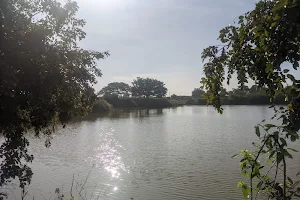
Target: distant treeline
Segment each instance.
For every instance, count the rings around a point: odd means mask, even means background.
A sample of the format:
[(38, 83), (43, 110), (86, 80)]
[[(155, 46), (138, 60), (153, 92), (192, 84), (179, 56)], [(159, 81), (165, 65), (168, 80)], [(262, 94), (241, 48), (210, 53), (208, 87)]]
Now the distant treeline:
[[(206, 105), (207, 103), (205, 99), (206, 94), (203, 90), (196, 88), (192, 91), (191, 96), (179, 96), (174, 94), (170, 97), (165, 97), (167, 93), (167, 89), (164, 83), (155, 79), (139, 77), (132, 82), (132, 86), (122, 82), (114, 82), (109, 84), (98, 93), (98, 99), (94, 106), (93, 111), (96, 112), (107, 112), (115, 108), (125, 108), (129, 109), (136, 108), (163, 108), (175, 106), (192, 105)], [(270, 105), (270, 100), (267, 89), (258, 87), (254, 85), (250, 88), (246, 86), (242, 89), (232, 89), (230, 92), (223, 88), (220, 93), (221, 100), (223, 105)], [(286, 103), (283, 92), (282, 94), (276, 94), (275, 100), (277, 104), (284, 104)]]
[[(270, 97), (269, 97), (267, 89), (263, 88), (258, 88), (257, 86), (253, 85), (250, 89), (247, 85), (242, 89), (235, 89), (235, 88), (230, 91), (227, 92), (225, 88), (222, 89), (220, 93), (221, 100), (223, 105), (269, 105), (270, 103)], [(207, 103), (204, 97), (207, 94), (202, 90), (197, 88), (192, 91), (192, 96), (182, 96), (172, 95), (169, 99), (174, 102), (178, 104), (185, 105), (206, 105)], [(285, 98), (283, 93), (279, 93), (275, 95), (275, 102), (278, 104), (286, 104)], [(288, 87), (285, 89), (287, 90), (290, 88)]]
[(167, 89), (164, 82), (151, 78), (142, 78), (138, 77), (133, 81), (131, 86), (125, 83), (121, 82), (116, 82), (110, 83), (101, 90), (98, 94), (100, 96), (109, 96), (126, 97), (147, 98), (153, 97), (157, 98), (161, 98), (167, 95)]
[(169, 100), (165, 97), (167, 93), (167, 89), (162, 81), (157, 80), (152, 78), (142, 78), (138, 77), (133, 81), (131, 86), (125, 83), (121, 82), (116, 82), (110, 83), (101, 90), (98, 94), (98, 99), (93, 108), (93, 112), (102, 112), (109, 111), (113, 108), (126, 108), (130, 109), (135, 108), (164, 108), (173, 106)]

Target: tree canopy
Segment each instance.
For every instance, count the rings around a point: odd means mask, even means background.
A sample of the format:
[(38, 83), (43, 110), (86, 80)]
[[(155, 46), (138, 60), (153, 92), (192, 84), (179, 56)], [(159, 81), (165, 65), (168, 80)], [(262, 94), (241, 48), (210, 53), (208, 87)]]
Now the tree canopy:
[[(258, 88), (265, 90), (274, 109), (275, 113), (274, 118), (280, 118), (281, 125), (267, 124), (255, 126), (255, 131), (257, 135), (261, 140), (261, 144), (255, 144), (256, 148), (253, 152), (241, 150), (242, 158), (240, 165), (243, 174), (250, 176), (250, 186), (244, 182), (239, 183), (245, 197), (254, 199), (254, 191), (261, 191), (267, 193), (267, 196), (272, 199), (290, 199), (294, 196), (299, 195), (299, 190), (290, 178), (287, 177), (287, 167), (286, 158), (293, 158), (290, 153), (294, 149), (288, 148), (287, 140), (295, 141), (299, 138), (298, 131), (300, 127), (300, 80), (293, 76), (292, 69), (297, 70), (299, 66), (300, 54), (300, 0), (261, 0), (256, 5), (255, 9), (240, 16), (237, 24), (227, 26), (220, 31), (219, 39), (222, 44), (215, 46), (211, 46), (203, 50), (202, 57), (205, 63), (204, 68), (205, 77), (201, 81), (203, 87), (207, 92), (205, 97), (207, 101), (213, 104), (220, 113), (224, 112), (221, 106), (221, 91), (223, 82), (227, 80), (228, 85), (234, 73), (236, 75), (241, 89), (245, 88), (245, 84), (251, 79), (254, 81)], [(276, 169), (282, 169), (282, 184), (277, 175), (271, 179), (268, 175), (259, 170), (265, 166), (257, 160), (264, 153), (269, 153), (268, 158), (274, 165)], [(276, 94), (282, 93), (286, 98), (289, 103), (287, 107), (276, 106)], [(258, 180), (259, 184), (255, 187), (253, 184), (254, 177)], [(259, 132), (262, 128), (263, 133)], [(290, 85), (287, 90), (287, 85)]]
[(106, 95), (111, 95), (121, 97), (128, 97), (131, 93), (131, 88), (128, 84), (121, 82), (112, 82), (114, 83), (110, 83), (102, 89), (99, 93), (99, 94)]
[[(24, 134), (30, 129), (33, 129), (37, 135), (42, 133), (49, 136), (55, 129), (56, 121), (64, 124), (74, 116), (83, 115), (90, 111), (96, 97), (93, 86), (96, 82), (96, 78), (101, 76), (101, 72), (96, 65), (96, 60), (104, 58), (107, 52), (102, 53), (83, 49), (78, 46), (77, 42), (85, 37), (85, 33), (81, 29), (85, 24), (84, 20), (75, 18), (78, 7), (76, 3), (72, 1), (62, 4), (55, 0), (2, 0), (0, 4), (0, 116), (0, 131), (5, 140), (0, 149), (0, 154), (2, 162), (0, 166), (0, 187), (12, 178), (19, 178), (21, 188), (30, 183), (32, 171), (25, 163), (33, 161), (33, 155), (28, 155), (27, 148), (29, 143)], [(45, 144), (50, 145), (49, 140)]]
[(139, 97), (147, 97), (145, 98), (154, 97), (162, 97), (166, 96), (167, 92), (167, 88), (166, 88), (164, 83), (161, 81), (155, 79), (149, 78), (143, 78), (137, 77), (132, 83), (132, 96)]
[[(267, 89), (265, 88), (258, 88), (258, 87), (254, 85), (250, 88), (247, 86), (244, 87), (244, 89), (237, 88), (233, 88), (232, 91), (228, 91), (228, 93), (223, 87), (220, 92), (220, 99), (222, 104), (233, 105), (272, 105), (272, 102), (270, 102), (270, 98), (267, 94)], [(284, 105), (286, 104), (284, 95), (285, 94), (276, 92), (275, 96), (276, 98), (276, 102), (279, 104)]]
[(199, 88), (195, 88), (192, 92), (192, 96), (196, 98), (202, 98), (202, 96), (205, 92)]

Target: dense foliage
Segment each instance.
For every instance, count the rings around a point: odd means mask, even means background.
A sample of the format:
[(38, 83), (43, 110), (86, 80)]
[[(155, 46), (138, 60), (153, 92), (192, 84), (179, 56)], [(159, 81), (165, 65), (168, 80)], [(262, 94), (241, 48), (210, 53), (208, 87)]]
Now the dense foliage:
[[(146, 100), (142, 97), (133, 97), (127, 96), (127, 89), (121, 92), (119, 87), (116, 87), (116, 89), (106, 89), (112, 87), (106, 86), (98, 93), (99, 97), (94, 106), (93, 111), (98, 113), (101, 112), (106, 112), (111, 110), (111, 108), (162, 108), (173, 106), (194, 105), (206, 105), (207, 103), (204, 99), (206, 93), (202, 89), (197, 88), (192, 91), (192, 96), (182, 96), (173, 94), (171, 97), (163, 98), (149, 98), (150, 100)], [(270, 99), (266, 92), (268, 90), (265, 88), (260, 88), (254, 85), (250, 88), (246, 86), (242, 89), (238, 89), (234, 88), (230, 91), (227, 92), (225, 88), (222, 88), (220, 95), (220, 100), (223, 105), (271, 105)], [(284, 94), (282, 93), (276, 93), (276, 102), (282, 105), (286, 104)], [(124, 85), (128, 89), (127, 84), (123, 83), (118, 83), (115, 85)], [(107, 107), (107, 103), (111, 105), (111, 107)]]
[(134, 99), (127, 97), (120, 97), (113, 95), (107, 95), (103, 97), (105, 100), (115, 108), (136, 108), (137, 106), (137, 105), (134, 100)]
[(167, 108), (173, 106), (173, 105), (168, 99), (164, 98), (130, 98), (126, 97), (110, 96), (104, 96), (104, 99), (115, 108), (149, 108), (147, 109), (156, 108)]
[[(242, 158), (240, 165), (243, 174), (248, 176), (250, 180), (248, 184), (244, 182), (240, 182), (238, 186), (242, 188), (244, 197), (253, 199), (256, 198), (258, 193), (266, 195), (270, 199), (291, 199), (292, 197), (299, 196), (300, 190), (298, 186), (299, 181), (293, 181), (287, 174), (288, 167), (286, 159), (292, 158), (291, 151), (296, 151), (288, 147), (289, 143), (299, 140), (298, 131), (300, 127), (300, 84), (300, 80), (295, 77), (291, 72), (299, 67), (300, 53), (300, 0), (267, 0), (257, 2), (255, 9), (239, 17), (238, 24), (228, 26), (221, 30), (219, 38), (222, 44), (218, 46), (211, 46), (203, 50), (202, 57), (205, 61), (204, 70), (205, 76), (202, 80), (203, 88), (207, 91), (205, 97), (207, 101), (213, 104), (220, 113), (224, 112), (221, 106), (222, 101), (221, 98), (222, 84), (227, 79), (228, 85), (232, 75), (237, 74), (237, 79), (242, 90), (249, 79), (253, 80), (259, 88), (264, 89), (269, 97), (270, 102), (272, 102), (275, 113), (274, 118), (278, 118), (281, 125), (265, 124), (259, 125), (254, 128), (257, 135), (261, 139), (261, 144), (255, 144), (256, 150), (253, 151), (241, 150)], [(276, 106), (277, 94), (284, 94), (286, 99), (289, 103), (287, 107), (280, 107)], [(270, 163), (269, 170), (263, 172), (262, 168), (269, 166), (260, 162), (259, 159), (266, 154)], [(274, 170), (274, 176), (271, 177), (269, 173)], [(287, 90), (286, 85), (290, 85)], [(254, 182), (258, 183), (254, 187)]]
[(131, 92), (131, 88), (128, 84), (121, 82), (112, 82), (114, 83), (110, 83), (102, 89), (99, 93), (100, 95), (104, 95), (108, 96), (109, 95), (121, 97), (126, 97), (130, 96)]
[[(78, 9), (77, 3), (70, 1), (63, 5), (55, 0), (1, 0), (0, 7), (0, 121), (0, 132), (5, 139), (0, 148), (1, 163), (0, 168), (0, 187), (14, 178), (18, 178), (20, 182), (20, 187), (24, 188), (31, 181), (32, 171), (25, 163), (33, 161), (33, 155), (28, 155), (27, 148), (29, 143), (24, 134), (31, 129), (37, 134), (43, 133), (49, 136), (54, 130), (56, 122), (64, 124), (75, 115), (83, 115), (90, 111), (96, 97), (93, 87), (97, 77), (101, 76), (101, 72), (96, 66), (96, 60), (103, 58), (109, 54), (85, 50), (77, 46), (77, 42), (85, 37), (85, 33), (80, 29), (86, 23), (81, 19), (77, 19), (75, 15)], [(51, 144), (47, 140), (46, 145)]]
[[(265, 88), (258, 88), (258, 87), (254, 85), (250, 88), (246, 86), (242, 89), (237, 89), (233, 88), (232, 91), (227, 92), (224, 88), (221, 90), (220, 95), (220, 99), (222, 104), (225, 105), (271, 105), (270, 98), (267, 94), (267, 89)], [(276, 103), (282, 105), (286, 104), (284, 94), (282, 93), (276, 93), (275, 97), (276, 101)]]
[[(222, 88), (220, 92), (220, 100), (222, 105), (272, 105), (272, 102), (270, 102), (270, 98), (267, 94), (267, 89), (265, 88), (260, 88), (254, 85), (253, 86), (249, 88), (250, 87), (246, 86), (242, 89), (233, 88), (232, 90), (227, 92), (225, 88)], [(207, 94), (206, 92), (202, 92), (197, 94), (195, 94), (196, 89), (192, 91), (192, 96), (181, 96), (173, 95), (168, 99), (175, 105), (206, 105), (205, 97)], [(285, 101), (285, 97), (283, 93), (276, 93), (276, 100), (277, 104), (278, 104), (284, 105), (288, 103)], [(199, 91), (197, 88), (197, 92)]]
[(155, 79), (149, 78), (143, 78), (137, 77), (132, 83), (132, 96), (137, 97), (147, 97), (145, 98), (154, 97), (158, 97), (160, 98), (166, 96), (167, 92), (167, 88), (166, 88), (164, 83), (161, 81)]
[(192, 92), (192, 97), (198, 98), (202, 98), (202, 96), (205, 92), (199, 88), (195, 88)]
[(113, 108), (111, 104), (108, 103), (105, 99), (101, 98), (97, 98), (97, 99), (94, 104), (92, 110), (93, 113), (103, 113), (110, 112), (112, 109)]
[(167, 89), (162, 81), (150, 78), (141, 78), (137, 77), (132, 83), (132, 86), (122, 82), (116, 82), (110, 83), (99, 92), (98, 95), (101, 96), (110, 104), (115, 108), (160, 108), (171, 107), (172, 105), (167, 99), (163, 98), (167, 93)]

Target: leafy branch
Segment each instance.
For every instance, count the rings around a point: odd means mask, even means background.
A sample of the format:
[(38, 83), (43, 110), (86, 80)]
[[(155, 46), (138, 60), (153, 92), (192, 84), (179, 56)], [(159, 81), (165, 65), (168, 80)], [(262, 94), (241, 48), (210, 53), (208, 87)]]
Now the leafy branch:
[[(239, 17), (238, 25), (234, 26), (228, 26), (221, 30), (219, 38), (221, 45), (211, 46), (203, 50), (202, 57), (204, 63), (204, 71), (205, 77), (201, 79), (202, 88), (206, 90), (206, 100), (216, 108), (219, 113), (223, 112), (220, 95), (223, 86), (223, 82), (227, 77), (227, 85), (235, 73), (240, 87), (242, 90), (251, 78), (259, 88), (266, 88), (266, 93), (269, 97), (271, 106), (275, 112), (272, 119), (276, 118), (281, 125), (267, 124), (255, 126), (255, 134), (261, 139), (261, 145), (256, 145), (257, 150), (253, 151), (241, 150), (242, 159), (240, 161), (240, 165), (243, 175), (249, 177), (250, 187), (244, 182), (238, 182), (238, 187), (242, 187), (242, 192), (245, 198), (254, 198), (253, 194), (254, 190), (258, 190), (255, 199), (260, 191), (264, 192), (269, 199), (279, 199), (288, 200), (295, 196), (299, 196), (300, 189), (296, 188), (299, 182), (294, 182), (287, 174), (288, 166), (286, 160), (293, 157), (289, 151), (297, 152), (294, 148), (289, 148), (287, 140), (294, 142), (299, 139), (298, 132), (300, 128), (300, 81), (287, 69), (282, 65), (289, 62), (294, 70), (299, 69), (300, 55), (300, 0), (288, 0), (266, 1), (260, 0), (254, 9)], [(287, 107), (276, 108), (276, 93), (283, 93), (288, 104)], [(258, 160), (268, 153), (268, 161), (273, 163), (265, 175), (263, 172), (264, 166)], [(273, 178), (268, 175), (271, 171), (275, 170), (275, 174)], [(282, 183), (280, 184), (279, 173), (283, 173)], [(260, 127), (266, 132), (261, 138)], [(253, 186), (254, 181), (258, 181), (257, 187)]]

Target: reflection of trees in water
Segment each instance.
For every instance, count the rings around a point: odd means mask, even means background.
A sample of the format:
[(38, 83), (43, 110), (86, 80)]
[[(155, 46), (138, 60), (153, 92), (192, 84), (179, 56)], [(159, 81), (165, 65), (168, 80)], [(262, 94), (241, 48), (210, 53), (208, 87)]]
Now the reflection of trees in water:
[(163, 109), (137, 109), (135, 110), (117, 110), (113, 112), (110, 113), (108, 117), (113, 118), (140, 118), (154, 116), (162, 115), (163, 113)]
[(162, 115), (163, 113), (163, 109), (138, 109), (134, 110), (116, 110), (112, 112), (111, 112), (107, 115), (104, 117), (113, 118), (140, 118), (153, 116)]
[(142, 110), (136, 110), (133, 112), (132, 113), (132, 117), (135, 118), (140, 118), (152, 116), (158, 116), (163, 114), (163, 109), (144, 109)]
[(87, 116), (83, 118), (77, 118), (72, 121), (74, 123), (82, 121), (87, 121), (92, 122), (98, 120), (99, 120), (99, 118), (119, 119), (120, 118), (136, 118), (153, 117), (161, 115), (165, 114), (164, 113), (163, 109), (137, 109), (135, 110), (115, 110), (111, 112), (107, 113), (94, 114), (92, 113)]
[(83, 121), (94, 122), (96, 121), (100, 118), (106, 117), (109, 114), (107, 113), (100, 113), (94, 114), (96, 113), (90, 113), (90, 114), (84, 117), (79, 117), (73, 118), (71, 122), (69, 123), (75, 123)]

